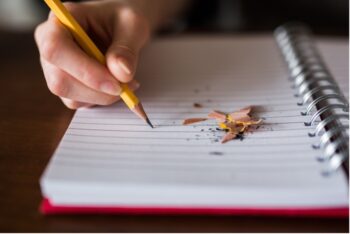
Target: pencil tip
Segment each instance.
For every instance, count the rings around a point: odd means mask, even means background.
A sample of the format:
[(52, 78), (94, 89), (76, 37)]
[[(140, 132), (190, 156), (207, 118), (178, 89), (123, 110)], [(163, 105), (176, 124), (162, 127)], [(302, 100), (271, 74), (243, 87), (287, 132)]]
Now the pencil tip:
[(135, 113), (142, 119), (152, 128), (154, 128), (153, 124), (152, 124), (144, 110), (142, 104), (140, 103), (134, 107), (135, 108), (131, 110)]
[(146, 121), (149, 126), (153, 129), (154, 127), (149, 119), (150, 118), (146, 118)]

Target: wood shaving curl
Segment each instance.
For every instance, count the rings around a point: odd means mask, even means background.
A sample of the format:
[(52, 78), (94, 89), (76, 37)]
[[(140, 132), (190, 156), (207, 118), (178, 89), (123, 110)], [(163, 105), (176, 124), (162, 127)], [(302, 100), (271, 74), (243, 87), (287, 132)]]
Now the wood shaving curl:
[(261, 119), (257, 120), (253, 120), (250, 115), (253, 107), (249, 106), (234, 112), (228, 114), (223, 112), (218, 111), (214, 111), (208, 114), (208, 118), (198, 118), (186, 119), (183, 123), (183, 125), (188, 125), (199, 122), (205, 121), (209, 119), (217, 119), (219, 128), (227, 133), (223, 138), (221, 142), (223, 144), (235, 139), (240, 135), (242, 136), (250, 127), (254, 125), (258, 125), (262, 123)]
[(200, 122), (206, 121), (208, 119), (206, 118), (189, 118), (191, 119), (187, 119), (183, 121), (183, 125), (188, 125)]

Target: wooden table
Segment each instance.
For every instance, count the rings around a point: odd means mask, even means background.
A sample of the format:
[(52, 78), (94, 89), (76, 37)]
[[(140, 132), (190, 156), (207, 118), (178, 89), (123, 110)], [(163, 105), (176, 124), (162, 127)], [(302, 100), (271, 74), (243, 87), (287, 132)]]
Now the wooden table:
[(0, 200), (0, 231), (33, 232), (136, 232), (349, 232), (348, 220), (342, 219), (298, 218), (272, 217), (200, 216), (171, 216), (115, 215), (111, 216), (99, 215), (79, 216), (75, 215), (46, 217), (40, 214), (38, 209), (41, 199), (41, 195), (38, 181), (45, 167), (66, 129), (74, 112), (66, 109), (57, 98), (51, 95), (46, 87), (39, 63), (37, 51), (31, 34), (0, 33), (0, 85), (1, 89), (0, 110)]

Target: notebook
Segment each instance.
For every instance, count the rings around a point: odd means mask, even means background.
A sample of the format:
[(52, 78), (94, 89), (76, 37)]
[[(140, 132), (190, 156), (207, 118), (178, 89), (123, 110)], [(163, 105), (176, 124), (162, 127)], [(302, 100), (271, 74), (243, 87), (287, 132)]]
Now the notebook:
[[(280, 46), (273, 36), (250, 35), (246, 36), (190, 36), (156, 39), (143, 51), (136, 78), (142, 85), (137, 94), (156, 129), (151, 129), (120, 102), (110, 106), (78, 110), (43, 175), (40, 182), (44, 200), (40, 210), (46, 214), (69, 213), (131, 213), (154, 214), (210, 214), (336, 216), (348, 216), (348, 182), (346, 172), (340, 168), (325, 175), (324, 170), (329, 167), (330, 158), (341, 153), (338, 148), (334, 154), (321, 162), (319, 158), (326, 148), (312, 147), (319, 142), (323, 132), (313, 137), (308, 136), (323, 119), (317, 118), (311, 126), (305, 126), (317, 109), (303, 116), (307, 105), (297, 105), (300, 100), (295, 84), (290, 79), (289, 70)], [(251, 105), (255, 107), (254, 116), (264, 120), (261, 126), (245, 136), (244, 140), (236, 140), (223, 144), (218, 140), (224, 133), (214, 130), (218, 126), (214, 120), (187, 126), (182, 125), (183, 119), (206, 116), (211, 110), (232, 111)], [(331, 72), (341, 88), (344, 95), (348, 98), (348, 40), (325, 38), (317, 41), (317, 46)], [(203, 108), (195, 108), (194, 103), (200, 103)], [(333, 140), (324, 146), (333, 145)]]

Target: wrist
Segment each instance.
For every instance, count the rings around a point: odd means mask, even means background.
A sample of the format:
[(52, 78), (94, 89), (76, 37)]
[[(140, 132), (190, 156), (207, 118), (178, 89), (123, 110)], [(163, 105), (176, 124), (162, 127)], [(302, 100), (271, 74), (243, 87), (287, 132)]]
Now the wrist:
[(118, 5), (122, 5), (129, 8), (144, 19), (147, 23), (150, 34), (152, 33), (160, 27), (161, 23), (161, 16), (159, 13), (159, 6), (156, 1), (152, 0), (112, 0), (115, 1)]

